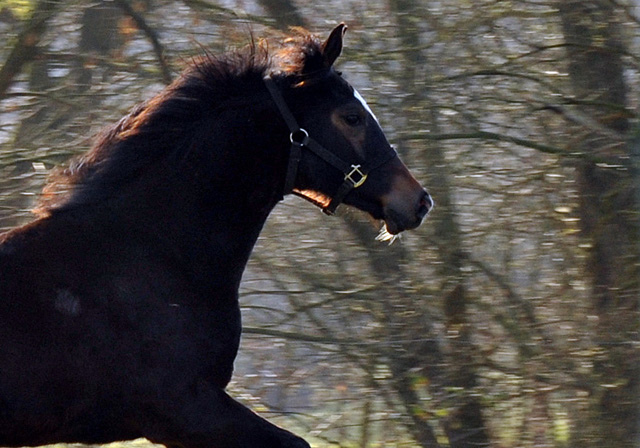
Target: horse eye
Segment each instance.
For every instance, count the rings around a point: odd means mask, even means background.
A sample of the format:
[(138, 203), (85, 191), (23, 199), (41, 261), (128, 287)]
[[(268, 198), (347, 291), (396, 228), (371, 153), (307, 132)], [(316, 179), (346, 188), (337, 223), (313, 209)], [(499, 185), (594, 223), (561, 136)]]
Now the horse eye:
[(362, 120), (361, 119), (360, 115), (356, 114), (350, 114), (345, 116), (344, 115), (344, 120), (348, 125), (352, 126), (356, 126), (360, 124)]

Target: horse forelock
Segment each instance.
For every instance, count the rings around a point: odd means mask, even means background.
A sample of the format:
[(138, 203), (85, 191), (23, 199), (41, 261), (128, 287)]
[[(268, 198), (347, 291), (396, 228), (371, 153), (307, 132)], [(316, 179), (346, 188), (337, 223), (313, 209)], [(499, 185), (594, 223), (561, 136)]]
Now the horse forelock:
[(317, 37), (307, 32), (301, 28), (294, 28), (294, 35), (286, 39), (282, 48), (275, 52), (273, 56), (275, 61), (276, 69), (287, 75), (297, 77), (307, 77), (312, 76), (320, 72), (323, 67), (322, 60), (322, 43)]

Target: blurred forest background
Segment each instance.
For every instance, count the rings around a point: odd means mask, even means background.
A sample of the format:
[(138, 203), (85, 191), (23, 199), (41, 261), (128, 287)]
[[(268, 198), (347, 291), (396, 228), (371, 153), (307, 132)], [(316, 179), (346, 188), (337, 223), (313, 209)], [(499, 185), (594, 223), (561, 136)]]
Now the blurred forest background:
[(378, 227), (361, 214), (345, 209), (332, 219), (298, 198), (288, 198), (275, 209), (256, 247), (241, 289), (245, 329), (231, 394), (270, 419), (308, 438), (315, 447), (579, 447), (620, 448), (640, 446), (639, 186), (640, 150), (640, 2), (625, 0), (327, 0), (322, 2), (299, 0), (0, 0), (0, 230), (25, 223), (50, 170), (89, 148), (92, 136), (175, 78), (190, 58), (206, 49), (216, 53), (248, 44), (251, 35), (279, 40), (291, 26), (302, 26), (324, 37), (341, 20), (350, 25), (340, 69), (368, 100), (405, 162), (432, 193), (437, 205), (423, 226), (390, 246), (374, 241)]

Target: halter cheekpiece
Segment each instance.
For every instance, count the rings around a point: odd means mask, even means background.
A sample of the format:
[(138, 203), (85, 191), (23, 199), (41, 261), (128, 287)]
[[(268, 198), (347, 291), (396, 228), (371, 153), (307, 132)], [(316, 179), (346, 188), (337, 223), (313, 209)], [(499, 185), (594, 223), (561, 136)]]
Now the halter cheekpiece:
[(393, 158), (398, 154), (390, 145), (388, 150), (367, 164), (349, 164), (325, 148), (310, 136), (306, 130), (300, 127), (292, 114), (274, 81), (270, 76), (265, 76), (264, 82), (279, 110), (290, 131), (290, 139), (291, 143), (287, 171), (284, 187), (283, 196), (292, 192), (302, 154), (302, 148), (307, 148), (326, 162), (341, 171), (344, 175), (344, 181), (334, 195), (328, 205), (322, 208), (323, 212), (329, 215), (333, 214), (338, 206), (351, 190), (359, 187), (364, 184), (369, 173)]

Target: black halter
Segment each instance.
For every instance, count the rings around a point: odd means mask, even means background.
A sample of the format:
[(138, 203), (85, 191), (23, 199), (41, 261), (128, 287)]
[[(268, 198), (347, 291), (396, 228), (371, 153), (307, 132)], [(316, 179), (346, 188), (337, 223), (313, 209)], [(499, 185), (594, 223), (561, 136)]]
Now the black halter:
[(338, 189), (328, 205), (322, 208), (323, 212), (329, 215), (333, 214), (338, 206), (352, 189), (360, 187), (366, 180), (370, 172), (395, 157), (397, 153), (393, 147), (370, 162), (365, 164), (349, 164), (325, 148), (312, 138), (311, 138), (306, 130), (300, 127), (290, 111), (283, 97), (271, 77), (267, 76), (263, 79), (270, 93), (290, 131), (290, 137), (291, 145), (283, 196), (292, 192), (302, 154), (302, 148), (305, 147), (344, 174), (344, 181)]

